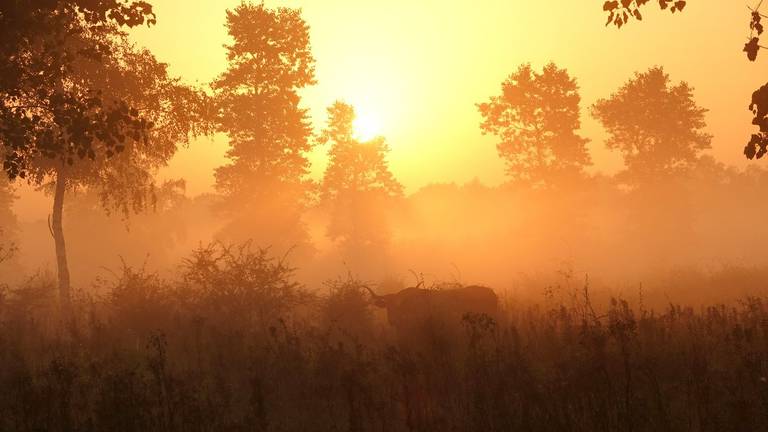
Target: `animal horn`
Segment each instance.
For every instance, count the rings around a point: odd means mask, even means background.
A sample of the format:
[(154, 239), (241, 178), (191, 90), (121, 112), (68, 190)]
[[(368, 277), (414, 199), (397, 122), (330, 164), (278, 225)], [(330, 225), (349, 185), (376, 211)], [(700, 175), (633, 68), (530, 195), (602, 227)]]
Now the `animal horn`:
[(368, 286), (364, 284), (361, 286), (366, 289), (374, 299), (379, 300), (382, 298), (382, 297), (378, 295)]
[(362, 285), (362, 287), (366, 289), (370, 294), (372, 299), (372, 303), (377, 306), (383, 308), (387, 307), (384, 296), (377, 295), (370, 287), (366, 285)]

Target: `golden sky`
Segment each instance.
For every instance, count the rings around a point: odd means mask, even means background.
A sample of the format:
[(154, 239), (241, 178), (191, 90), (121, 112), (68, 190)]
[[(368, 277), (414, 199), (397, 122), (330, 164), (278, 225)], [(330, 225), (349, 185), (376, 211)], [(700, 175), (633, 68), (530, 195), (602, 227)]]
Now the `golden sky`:
[[(618, 158), (603, 149), (603, 134), (599, 126), (587, 116), (586, 107), (600, 97), (607, 96), (636, 71), (662, 64), (675, 81), (685, 80), (693, 84), (699, 104), (711, 110), (708, 116), (709, 131), (715, 135), (712, 154), (727, 163), (744, 164), (741, 151), (750, 131), (748, 105), (751, 92), (765, 82), (764, 64), (748, 62), (741, 50), (748, 34), (749, 13), (742, 3), (707, 0), (691, 1), (684, 13), (676, 16), (660, 12), (654, 3), (647, 6), (646, 19), (619, 30), (605, 26), (600, 0), (482, 0), (470, 1), (401, 0), (373, 1), (349, 0), (271, 0), (266, 5), (300, 7), (311, 28), (312, 47), (317, 61), (318, 85), (304, 92), (304, 105), (310, 109), (316, 129), (325, 123), (325, 108), (338, 98), (348, 101), (366, 116), (375, 118), (392, 149), (390, 160), (394, 172), (410, 191), (430, 182), (481, 180), (492, 184), (503, 180), (503, 167), (496, 154), (493, 137), (482, 137), (478, 127), (480, 118), (474, 105), (499, 91), (501, 81), (524, 61), (539, 67), (551, 60), (575, 75), (582, 89), (584, 134), (593, 139), (591, 148), (597, 169), (611, 172), (621, 165)], [(240, 0), (153, 0), (159, 23), (154, 27), (133, 32), (136, 43), (149, 47), (160, 60), (170, 63), (171, 72), (191, 82), (208, 82), (225, 68), (225, 10), (238, 4)], [(212, 169), (221, 163), (227, 139), (219, 137), (194, 144), (179, 155), (165, 175), (187, 177), (191, 194), (203, 191), (212, 183)], [(325, 148), (319, 148), (313, 158), (315, 174), (323, 172)]]
[[(482, 137), (478, 126), (480, 119), (474, 104), (500, 91), (500, 83), (524, 61), (538, 68), (552, 60), (576, 77), (582, 90), (583, 133), (593, 140), (590, 146), (597, 170), (612, 172), (621, 166), (619, 158), (603, 149), (603, 131), (587, 114), (586, 107), (615, 90), (636, 71), (662, 64), (674, 81), (685, 80), (692, 84), (699, 104), (710, 109), (707, 121), (714, 137), (712, 154), (726, 163), (745, 165), (741, 151), (751, 131), (748, 107), (751, 92), (766, 82), (767, 55), (750, 64), (741, 51), (748, 34), (749, 12), (743, 3), (708, 0), (689, 1), (685, 12), (676, 16), (660, 11), (653, 2), (646, 7), (644, 23), (632, 22), (622, 30), (606, 26), (600, 0), (477, 0), (473, 1), (443, 0), (299, 0), (285, 1), (269, 0), (267, 6), (300, 7), (311, 28), (312, 48), (317, 61), (317, 85), (303, 93), (317, 129), (325, 123), (325, 108), (338, 98), (348, 101), (367, 117), (375, 118), (392, 149), (390, 160), (393, 171), (410, 192), (430, 182), (466, 182), (476, 177), (490, 185), (503, 181), (503, 166), (497, 157), (493, 137)], [(151, 49), (160, 60), (169, 63), (171, 72), (190, 82), (207, 83), (225, 68), (225, 10), (238, 4), (240, 0), (152, 0), (159, 24), (131, 32), (136, 42)], [(213, 181), (212, 170), (223, 163), (227, 138), (203, 139), (179, 153), (163, 176), (187, 178), (190, 195), (208, 191)], [(318, 148), (312, 158), (315, 177), (323, 173), (325, 148)]]

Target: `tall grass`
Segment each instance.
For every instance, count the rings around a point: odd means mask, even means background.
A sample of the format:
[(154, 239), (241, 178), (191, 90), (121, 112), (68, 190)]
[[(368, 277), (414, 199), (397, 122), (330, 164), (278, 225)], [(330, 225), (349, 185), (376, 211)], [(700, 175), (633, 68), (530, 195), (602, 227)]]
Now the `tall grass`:
[(352, 278), (330, 281), (315, 296), (293, 281), (292, 270), (262, 250), (214, 245), (197, 250), (181, 266), (177, 280), (168, 281), (139, 269), (125, 268), (112, 279), (99, 284), (101, 295), (80, 296), (74, 317), (63, 319), (56, 311), (53, 282), (43, 274), (6, 291), (0, 300), (0, 431), (613, 431), (768, 431), (768, 306), (762, 298), (746, 298), (739, 303), (694, 309), (676, 305), (653, 311), (616, 298), (600, 311), (591, 305), (587, 290), (568, 303), (513, 304), (498, 321), (485, 316), (464, 316), (460, 336), (448, 339), (425, 333), (420, 344), (402, 344), (381, 317), (369, 305), (359, 282)]

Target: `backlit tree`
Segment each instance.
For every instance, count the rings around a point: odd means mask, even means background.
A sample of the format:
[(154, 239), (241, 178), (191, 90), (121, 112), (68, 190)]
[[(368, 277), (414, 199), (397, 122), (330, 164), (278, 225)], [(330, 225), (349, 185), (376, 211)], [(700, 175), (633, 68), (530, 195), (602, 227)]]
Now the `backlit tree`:
[(342, 102), (335, 102), (328, 110), (328, 124), (319, 137), (320, 144), (330, 144), (329, 155), (329, 163), (324, 174), (321, 186), (321, 201), (330, 207), (332, 219), (327, 233), (333, 240), (341, 240), (345, 245), (348, 252), (360, 252), (386, 245), (390, 235), (387, 220), (388, 210), (395, 200), (402, 196), (403, 189), (390, 170), (386, 158), (389, 149), (382, 136), (363, 142), (355, 138), (353, 127), (355, 112), (352, 106)]
[(592, 163), (586, 146), (588, 139), (582, 137), (576, 132), (580, 127), (580, 97), (576, 82), (567, 72), (550, 62), (540, 73), (533, 70), (529, 64), (522, 65), (502, 83), (501, 95), (491, 97), (489, 101), (477, 105), (484, 121), (480, 125), (484, 134), (494, 134), (499, 140), (496, 150), (506, 163), (507, 173), (513, 182), (522, 182), (538, 185), (551, 185), (583, 174), (584, 169)]
[(592, 115), (601, 122), (610, 135), (606, 143), (609, 149), (618, 151), (623, 155), (627, 178), (634, 182), (642, 182), (689, 169), (697, 162), (703, 151), (710, 148), (712, 136), (704, 131), (706, 109), (699, 107), (693, 97), (693, 89), (685, 82), (674, 84), (661, 67), (654, 67), (643, 73), (638, 73), (608, 98), (599, 100), (592, 106)]
[(231, 162), (216, 169), (216, 188), (224, 196), (221, 208), (233, 218), (223, 233), (227, 236), (254, 238), (261, 242), (306, 242), (306, 236), (300, 222), (300, 216), (306, 204), (311, 185), (306, 177), (310, 168), (307, 154), (311, 149), (311, 127), (306, 110), (300, 106), (299, 90), (314, 83), (314, 59), (311, 52), (309, 30), (298, 9), (281, 8), (271, 9), (261, 4), (243, 3), (228, 12), (226, 26), (233, 42), (227, 47), (228, 69), (213, 82), (219, 112), (218, 129), (228, 135), (231, 149), (226, 153)]
[(133, 48), (120, 27), (155, 23), (149, 3), (116, 0), (95, 2), (80, 0), (75, 1), (41, 2), (24, 1), (4, 2), (0, 8), (0, 28), (4, 38), (0, 71), (0, 150), (4, 159), (3, 169), (11, 179), (21, 178), (34, 185), (47, 185), (53, 196), (51, 227), (55, 243), (60, 297), (65, 308), (70, 301), (71, 291), (63, 225), (64, 198), (67, 190), (85, 187), (98, 191), (104, 206), (127, 214), (152, 206), (153, 171), (167, 163), (179, 144), (201, 129), (205, 98), (198, 92), (169, 77), (165, 65), (157, 61), (149, 51)]

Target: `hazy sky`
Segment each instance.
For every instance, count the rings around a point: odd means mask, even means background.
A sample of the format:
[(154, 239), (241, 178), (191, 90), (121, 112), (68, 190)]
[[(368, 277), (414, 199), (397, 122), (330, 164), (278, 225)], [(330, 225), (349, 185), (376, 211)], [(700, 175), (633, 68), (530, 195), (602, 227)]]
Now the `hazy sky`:
[[(304, 105), (310, 109), (316, 129), (325, 123), (325, 108), (338, 98), (353, 104), (365, 116), (376, 120), (392, 149), (390, 160), (394, 172), (410, 191), (431, 182), (468, 181), (476, 177), (490, 184), (503, 180), (503, 166), (496, 154), (494, 138), (481, 136), (478, 126), (480, 118), (474, 105), (499, 92), (501, 82), (522, 63), (529, 62), (538, 69), (550, 60), (569, 70), (581, 86), (583, 133), (593, 140), (590, 146), (597, 169), (610, 172), (621, 166), (617, 157), (603, 149), (603, 131), (587, 114), (587, 107), (599, 98), (609, 95), (635, 72), (656, 65), (663, 65), (674, 81), (685, 80), (694, 85), (697, 102), (710, 110), (707, 119), (710, 133), (715, 135), (712, 153), (720, 160), (734, 164), (745, 164), (741, 151), (751, 131), (748, 107), (751, 92), (765, 82), (768, 56), (750, 64), (741, 51), (748, 34), (749, 12), (743, 3), (708, 0), (689, 1), (685, 12), (676, 16), (659, 11), (655, 3), (648, 4), (644, 23), (632, 22), (622, 30), (605, 26), (601, 0), (479, 0), (471, 1), (395, 0), (379, 1), (339, 0), (269, 1), (268, 6), (301, 7), (311, 32), (312, 48), (317, 61), (317, 85), (305, 91)], [(171, 72), (190, 82), (207, 83), (225, 68), (225, 10), (239, 4), (239, 0), (152, 0), (158, 17), (158, 26), (132, 31), (136, 43), (149, 47), (161, 61), (169, 63)], [(213, 168), (222, 164), (227, 143), (224, 137), (202, 140), (181, 151), (162, 176), (186, 178), (191, 195), (210, 189)], [(313, 158), (315, 176), (323, 172), (326, 148), (318, 148)], [(37, 211), (28, 198), (18, 206), (22, 216)]]

